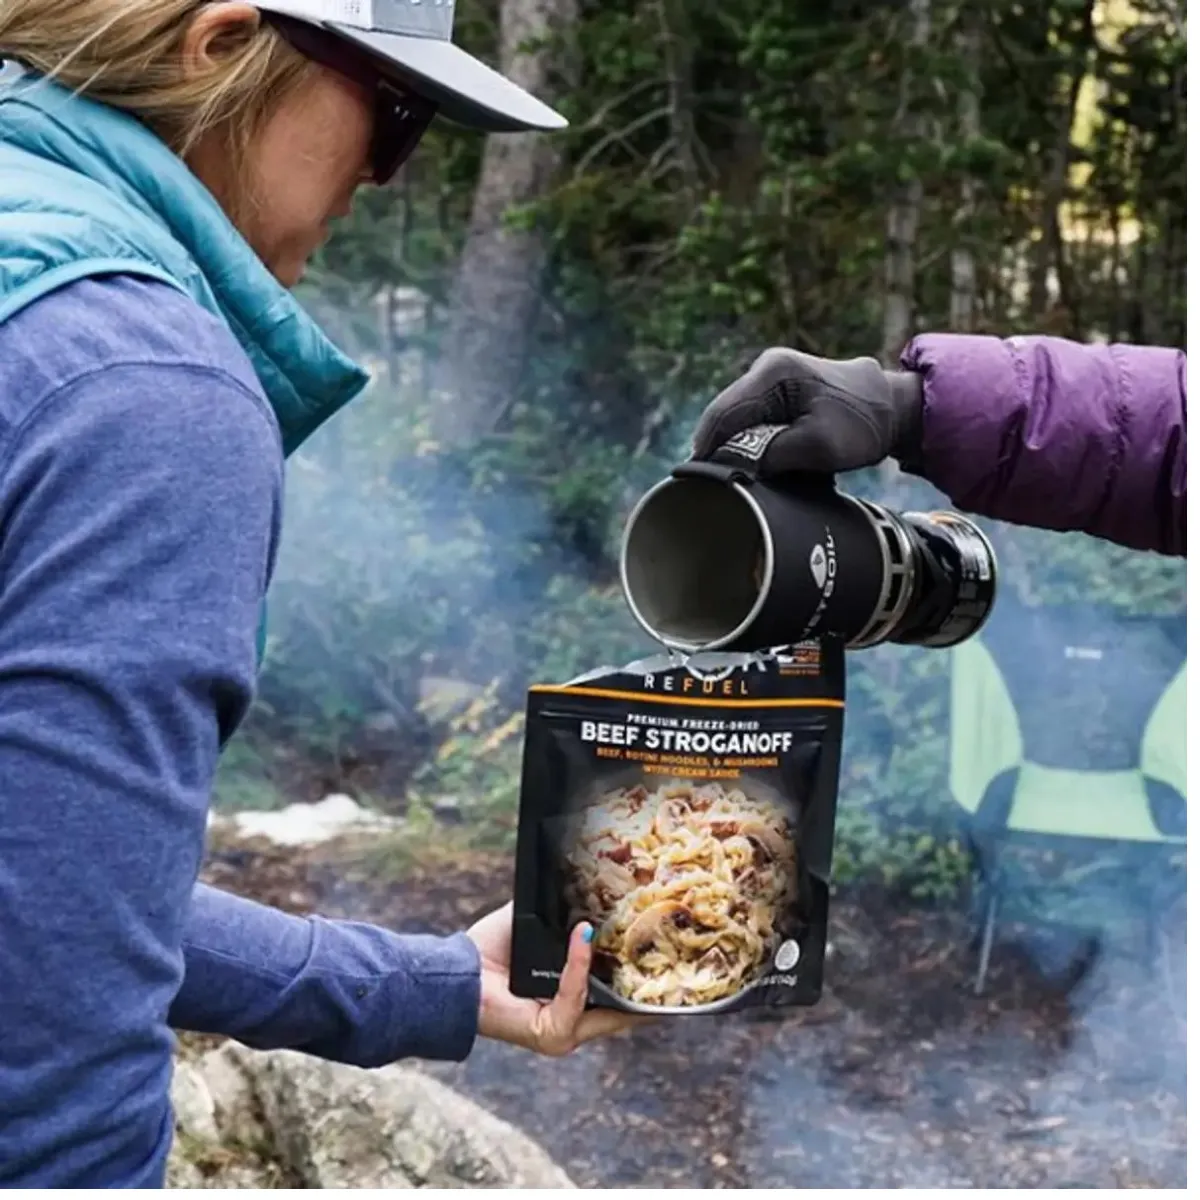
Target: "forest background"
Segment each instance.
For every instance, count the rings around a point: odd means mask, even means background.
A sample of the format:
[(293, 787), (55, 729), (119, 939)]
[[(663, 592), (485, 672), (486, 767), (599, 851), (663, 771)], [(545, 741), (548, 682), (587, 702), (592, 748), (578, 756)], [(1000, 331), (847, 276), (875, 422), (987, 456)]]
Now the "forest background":
[[(912, 334), (932, 329), (1185, 346), (1186, 15), (1172, 0), (905, 1), (829, 0), (459, 0), (455, 38), (558, 106), (572, 121), (563, 134), (482, 137), (439, 124), (393, 186), (364, 194), (324, 251), (299, 294), (339, 343), (373, 369), (372, 387), (291, 460), (282, 557), (271, 595), (269, 653), (257, 706), (221, 766), (219, 806), (264, 809), (337, 791), (407, 818), (410, 829), (465, 848), (507, 848), (513, 835), (525, 687), (631, 659), (646, 648), (620, 598), (614, 557), (623, 518), (639, 494), (685, 455), (700, 409), (766, 346), (783, 344), (830, 357), (872, 354), (891, 364)], [(968, 874), (947, 791), (948, 656), (936, 652), (890, 647), (852, 655), (836, 866), (838, 884), (873, 881), (929, 901), (957, 894)], [(988, 523), (1009, 589), (1026, 604), (1087, 603), (1100, 622), (1115, 612), (1180, 613), (1186, 605), (1182, 565), (1091, 540)], [(881, 467), (842, 479), (843, 487), (898, 508), (944, 504), (926, 485)]]

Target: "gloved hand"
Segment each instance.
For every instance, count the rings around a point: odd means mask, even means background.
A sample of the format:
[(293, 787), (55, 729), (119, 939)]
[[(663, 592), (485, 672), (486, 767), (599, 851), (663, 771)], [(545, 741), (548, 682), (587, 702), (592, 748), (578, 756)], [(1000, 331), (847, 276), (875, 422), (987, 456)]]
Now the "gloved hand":
[(828, 360), (785, 348), (771, 348), (759, 356), (748, 372), (719, 394), (702, 415), (693, 437), (693, 453), (698, 460), (709, 457), (734, 435), (756, 426), (787, 426), (770, 440), (756, 467), (763, 476), (802, 471), (833, 474), (875, 464), (892, 454), (906, 467), (915, 468), (919, 460), (923, 395), (920, 375), (909, 372), (887, 372), (873, 359), (864, 357), (845, 361)]

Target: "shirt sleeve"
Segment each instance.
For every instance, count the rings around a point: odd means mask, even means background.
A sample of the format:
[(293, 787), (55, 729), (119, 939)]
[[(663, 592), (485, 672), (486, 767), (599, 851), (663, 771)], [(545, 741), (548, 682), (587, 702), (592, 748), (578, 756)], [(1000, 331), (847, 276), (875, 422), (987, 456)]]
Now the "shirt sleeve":
[(184, 938), (186, 972), (183, 986), (171, 1009), (171, 1021), (176, 1028), (224, 1034), (258, 1049), (289, 1048), (363, 1067), (374, 1067), (408, 1057), (461, 1061), (470, 1052), (476, 1035), (480, 987), (480, 966), (477, 948), (465, 933), (446, 938), (421, 935), (399, 935), (373, 925), (291, 915), (199, 884), (194, 892)]
[(999, 337), (964, 334), (923, 334), (914, 339), (901, 357), (905, 366), (922, 374), (924, 395), (922, 474), (963, 510), (1007, 521), (1061, 531), (1082, 531), (1130, 548), (1186, 555), (1186, 354), (1173, 348), (1081, 343), (1050, 336)]

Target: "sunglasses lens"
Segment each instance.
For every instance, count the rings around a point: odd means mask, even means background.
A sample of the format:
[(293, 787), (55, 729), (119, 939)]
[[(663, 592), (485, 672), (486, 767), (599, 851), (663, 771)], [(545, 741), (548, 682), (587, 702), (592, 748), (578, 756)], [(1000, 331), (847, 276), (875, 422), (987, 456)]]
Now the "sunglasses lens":
[(418, 97), (407, 95), (386, 84), (381, 84), (378, 90), (372, 156), (375, 181), (381, 185), (390, 181), (402, 165), (414, 151), (430, 125), (437, 108), (433, 104)]
[(307, 22), (269, 12), (265, 17), (282, 37), (304, 56), (367, 88), (375, 88), (376, 102), (371, 162), (373, 178), (381, 185), (390, 181), (404, 162), (413, 152), (436, 115), (437, 107), (433, 102), (397, 87), (381, 78), (377, 64), (342, 40), (331, 36)]

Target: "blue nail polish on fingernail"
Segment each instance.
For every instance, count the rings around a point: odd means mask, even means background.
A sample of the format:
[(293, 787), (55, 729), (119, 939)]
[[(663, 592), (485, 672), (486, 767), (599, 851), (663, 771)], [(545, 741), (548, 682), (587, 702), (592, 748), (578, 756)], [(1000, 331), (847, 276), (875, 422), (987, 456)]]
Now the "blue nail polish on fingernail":
[(590, 944), (594, 937), (594, 928), (590, 925), (586, 925), (582, 933), (582, 938), (584, 942)]

